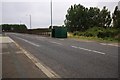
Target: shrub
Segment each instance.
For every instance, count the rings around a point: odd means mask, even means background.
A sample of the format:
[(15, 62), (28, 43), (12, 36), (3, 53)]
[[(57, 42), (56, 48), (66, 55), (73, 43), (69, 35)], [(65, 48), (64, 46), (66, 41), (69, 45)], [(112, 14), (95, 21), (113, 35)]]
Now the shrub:
[[(115, 39), (116, 40), (120, 40), (120, 29), (108, 28), (96, 27), (92, 27), (94, 28), (91, 28), (85, 31), (86, 32), (81, 32), (77, 31), (72, 34), (75, 35), (81, 36), (92, 37), (97, 37), (100, 38), (105, 39), (109, 40), (107, 39), (111, 40)], [(119, 35), (118, 36), (118, 34), (119, 34)]]
[(111, 37), (111, 38), (115, 38), (116, 35), (119, 34), (119, 30), (114, 29), (110, 28), (106, 28), (108, 29), (104, 29), (104, 30), (99, 32), (97, 36), (100, 38)]
[(89, 36), (88, 37), (90, 36), (91, 37), (97, 37), (98, 33), (104, 30), (103, 28), (98, 27), (94, 27), (89, 29), (88, 29), (85, 34), (85, 36)]
[(74, 37), (75, 36), (80, 34), (78, 33), (80, 32), (77, 31), (73, 32)]

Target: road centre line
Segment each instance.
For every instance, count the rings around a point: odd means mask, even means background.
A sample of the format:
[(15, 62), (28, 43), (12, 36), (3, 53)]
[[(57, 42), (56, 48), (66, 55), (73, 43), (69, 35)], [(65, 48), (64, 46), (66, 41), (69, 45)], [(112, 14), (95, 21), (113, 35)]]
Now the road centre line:
[(114, 46), (118, 47), (118, 45), (110, 44), (107, 45)]
[(80, 47), (74, 46), (70, 46), (77, 49), (80, 49), (92, 52), (96, 53), (103, 54), (103, 55), (107, 53), (100, 52), (95, 50), (92, 50)]
[(26, 42), (34, 46), (39, 47), (41, 46), (39, 45), (38, 45), (32, 42), (22, 38), (18, 37), (15, 37)]
[(108, 45), (105, 43), (99, 43), (102, 45)]
[(62, 45), (64, 44), (52, 41), (48, 41), (51, 43), (58, 44), (58, 45)]
[(61, 40), (66, 40), (64, 39), (58, 39)]
[(118, 43), (116, 46), (116, 44), (112, 44), (104, 43), (99, 43), (102, 45), (114, 46), (119, 47)]

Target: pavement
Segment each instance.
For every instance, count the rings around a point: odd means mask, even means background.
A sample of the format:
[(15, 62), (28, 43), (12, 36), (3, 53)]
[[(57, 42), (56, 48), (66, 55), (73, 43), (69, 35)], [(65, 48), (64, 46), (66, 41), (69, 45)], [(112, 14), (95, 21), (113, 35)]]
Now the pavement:
[[(57, 78), (118, 78), (118, 51), (120, 48), (119, 46), (113, 45), (104, 45), (103, 43), (95, 42), (83, 41), (79, 41), (72, 39), (60, 39), (56, 38), (44, 37), (36, 35), (23, 34), (13, 33), (7, 33), (5, 34), (15, 42), (13, 43), (1, 43), (3, 44), (2, 49), (3, 61), (3, 78), (9, 77), (23, 77), (21, 78), (28, 77), (37, 77), (42, 78), (40, 77)], [(31, 73), (34, 71), (34, 72), (32, 75)], [(17, 73), (19, 73), (19, 76), (18, 75)]]

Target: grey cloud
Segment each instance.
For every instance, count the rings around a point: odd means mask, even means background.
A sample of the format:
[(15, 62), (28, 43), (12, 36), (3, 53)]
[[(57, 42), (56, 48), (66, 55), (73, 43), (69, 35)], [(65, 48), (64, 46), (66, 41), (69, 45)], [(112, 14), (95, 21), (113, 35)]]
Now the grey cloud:
[[(3, 2), (2, 5), (2, 19), (3, 23), (20, 23), (20, 20), (23, 24), (24, 22), (29, 28), (29, 16), (27, 15), (31, 14), (32, 18), (32, 26), (33, 28), (48, 27), (50, 26), (50, 0), (45, 0), (47, 1), (35, 2)], [(80, 4), (79, 3), (86, 7), (95, 6), (97, 6), (101, 8), (101, 7), (103, 3), (102, 4), (97, 2), (90, 2), (92, 3), (86, 2), (81, 2), (78, 0), (70, 0), (72, 1), (66, 0), (67, 1), (63, 0), (58, 0), (58, 2), (54, 0), (53, 1), (53, 25), (62, 25), (64, 23), (66, 12), (67, 14), (67, 9), (72, 5), (76, 3), (76, 4)], [(103, 4), (107, 5), (110, 10), (113, 9), (114, 6), (118, 4), (117, 2), (113, 4), (113, 2), (109, 3), (105, 3)]]

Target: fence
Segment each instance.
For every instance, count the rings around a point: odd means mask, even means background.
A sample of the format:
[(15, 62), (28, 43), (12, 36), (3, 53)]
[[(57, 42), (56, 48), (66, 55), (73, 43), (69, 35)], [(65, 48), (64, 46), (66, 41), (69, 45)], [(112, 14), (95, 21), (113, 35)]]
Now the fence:
[(51, 30), (47, 28), (43, 29), (29, 29), (24, 32), (24, 33), (33, 34), (45, 36), (48, 36), (48, 38), (51, 34)]

